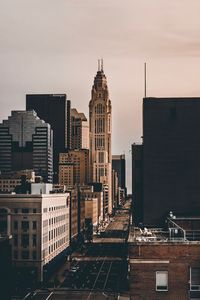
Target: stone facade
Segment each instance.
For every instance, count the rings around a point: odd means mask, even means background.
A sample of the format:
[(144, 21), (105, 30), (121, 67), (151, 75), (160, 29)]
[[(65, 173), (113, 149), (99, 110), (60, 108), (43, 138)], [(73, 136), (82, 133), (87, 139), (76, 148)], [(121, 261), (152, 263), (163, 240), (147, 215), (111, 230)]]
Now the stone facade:
[(112, 212), (112, 166), (111, 143), (111, 135), (112, 131), (111, 126), (111, 102), (109, 96), (107, 84), (107, 80), (103, 70), (103, 66), (99, 67), (99, 68), (95, 77), (93, 87), (92, 86), (91, 99), (89, 105), (89, 117), (90, 139), (90, 176), (91, 182), (100, 182), (108, 185), (108, 202), (104, 209), (105, 209), (105, 214)]

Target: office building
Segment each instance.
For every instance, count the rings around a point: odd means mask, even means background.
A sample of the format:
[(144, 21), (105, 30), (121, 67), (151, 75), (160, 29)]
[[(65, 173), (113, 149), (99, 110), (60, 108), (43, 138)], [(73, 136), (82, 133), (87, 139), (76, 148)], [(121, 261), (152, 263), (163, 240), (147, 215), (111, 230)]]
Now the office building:
[(60, 256), (65, 255), (67, 249), (69, 245), (69, 193), (61, 194), (36, 194), (32, 195), (24, 194), (20, 194), (0, 195), (0, 236), (12, 236), (11, 242), (12, 250), (12, 265), (19, 271), (18, 276), (23, 280), (29, 280), (31, 283), (45, 280), (45, 276), (50, 276), (50, 265)]
[(38, 117), (35, 111), (32, 110), (28, 111), (12, 111), (11, 116), (10, 116), (0, 124), (0, 170), (2, 174), (10, 172), (28, 169), (32, 169), (36, 175), (42, 176), (45, 182), (52, 182), (52, 175), (53, 167), (52, 169), (53, 153), (53, 144), (52, 131), (50, 125), (46, 123)]
[(143, 224), (156, 225), (160, 226), (166, 215), (171, 211), (176, 214), (189, 216), (196, 215), (200, 210), (200, 203), (199, 199), (200, 189), (200, 130), (200, 98), (146, 98), (143, 102)]
[(80, 185), (85, 184), (87, 184), (89, 179), (89, 150), (87, 149), (79, 149), (74, 150), (69, 150), (68, 152), (64, 153), (60, 153), (59, 160), (59, 183), (62, 184), (66, 184), (64, 185), (70, 184), (69, 188), (70, 187), (76, 184)]
[(99, 63), (97, 74), (94, 79), (94, 82), (91, 93), (91, 99), (89, 105), (89, 117), (90, 139), (90, 182), (99, 182), (107, 185), (108, 193), (108, 199), (104, 201), (105, 205), (105, 210), (104, 214), (108, 214), (112, 212), (112, 171), (111, 141), (111, 102), (109, 98), (109, 94), (108, 90), (107, 81), (103, 68), (103, 63), (101, 63), (101, 67)]
[(90, 222), (92, 225), (94, 231), (97, 227), (98, 223), (98, 198), (90, 197), (86, 197), (85, 200), (85, 215), (86, 223)]
[(81, 187), (79, 186), (74, 186), (70, 191), (71, 198), (70, 203), (70, 242), (72, 245), (77, 242), (78, 242), (85, 228), (85, 200), (83, 196), (82, 198), (81, 191)]
[(118, 175), (117, 172), (114, 170), (112, 170), (112, 194), (113, 204), (113, 208), (117, 208), (119, 205), (119, 195), (120, 197), (119, 192), (120, 194), (119, 185)]
[(125, 154), (121, 155), (112, 155), (112, 169), (116, 171), (118, 176), (119, 186), (122, 189), (120, 190), (124, 190), (124, 198), (125, 198), (127, 193), (126, 184), (126, 165)]
[(74, 107), (72, 110), (71, 108), (71, 149), (89, 149), (89, 124), (87, 120), (87, 119), (83, 113), (79, 113)]
[(59, 153), (66, 151), (64, 149), (70, 149), (71, 145), (71, 124), (70, 126), (71, 120), (70, 115), (71, 107), (70, 109), (71, 104), (70, 100), (67, 100), (66, 94), (31, 94), (26, 96), (26, 110), (30, 110), (33, 109), (37, 112), (38, 116), (46, 122), (50, 124), (53, 131), (53, 161), (54, 183), (58, 183), (58, 175)]

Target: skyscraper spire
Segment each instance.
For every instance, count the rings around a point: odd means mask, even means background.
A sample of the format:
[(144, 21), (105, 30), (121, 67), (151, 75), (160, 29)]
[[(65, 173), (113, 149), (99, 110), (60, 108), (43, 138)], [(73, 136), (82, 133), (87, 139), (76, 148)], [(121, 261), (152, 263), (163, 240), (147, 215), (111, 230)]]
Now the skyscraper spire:
[(103, 57), (101, 60), (101, 71), (103, 71)]
[(100, 59), (98, 59), (98, 71), (100, 71), (101, 70), (100, 65)]

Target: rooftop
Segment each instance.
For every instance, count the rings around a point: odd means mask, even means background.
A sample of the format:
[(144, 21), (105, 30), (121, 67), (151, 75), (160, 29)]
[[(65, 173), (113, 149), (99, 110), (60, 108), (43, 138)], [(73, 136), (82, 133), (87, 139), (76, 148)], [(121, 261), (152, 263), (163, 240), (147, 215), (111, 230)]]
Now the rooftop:
[(148, 243), (196, 243), (200, 244), (200, 217), (192, 218), (188, 217), (182, 218), (178, 218), (174, 217), (172, 218), (168, 218), (166, 222), (166, 229), (160, 228), (146, 228), (142, 229), (138, 227), (131, 227), (129, 234), (128, 242), (131, 243), (143, 243), (141, 244)]

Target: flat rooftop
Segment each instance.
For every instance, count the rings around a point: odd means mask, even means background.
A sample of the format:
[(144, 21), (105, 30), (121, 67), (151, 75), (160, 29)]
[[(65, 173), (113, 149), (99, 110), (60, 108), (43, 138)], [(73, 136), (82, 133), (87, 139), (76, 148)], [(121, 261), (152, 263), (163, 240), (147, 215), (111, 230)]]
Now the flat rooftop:
[(200, 244), (200, 217), (193, 218), (189, 217), (185, 217), (178, 218), (174, 217), (172, 218), (168, 218), (167, 221), (168, 228), (165, 229), (161, 228), (146, 228), (142, 229), (138, 227), (130, 227), (128, 242), (131, 243), (175, 243), (173, 242), (182, 243), (189, 243), (191, 242)]

